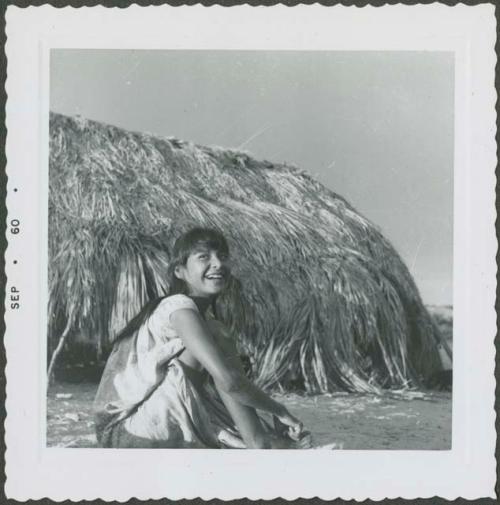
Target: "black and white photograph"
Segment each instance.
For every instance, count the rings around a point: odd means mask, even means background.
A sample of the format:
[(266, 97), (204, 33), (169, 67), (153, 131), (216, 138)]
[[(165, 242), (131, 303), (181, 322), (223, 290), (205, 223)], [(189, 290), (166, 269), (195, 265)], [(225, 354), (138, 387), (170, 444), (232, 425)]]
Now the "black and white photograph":
[(6, 295), (6, 496), (22, 502), (29, 499), (126, 501), (132, 499), (354, 499), (475, 498), (495, 496), (495, 402), (496, 266), (495, 19), (493, 6), (435, 5), (352, 8), (341, 6), (171, 6), (108, 8), (9, 7), (6, 15), (7, 249), (5, 253)]
[(452, 52), (180, 51), (53, 49), (50, 55), (49, 264), (47, 445), (67, 447), (220, 448), (451, 449), (454, 63)]

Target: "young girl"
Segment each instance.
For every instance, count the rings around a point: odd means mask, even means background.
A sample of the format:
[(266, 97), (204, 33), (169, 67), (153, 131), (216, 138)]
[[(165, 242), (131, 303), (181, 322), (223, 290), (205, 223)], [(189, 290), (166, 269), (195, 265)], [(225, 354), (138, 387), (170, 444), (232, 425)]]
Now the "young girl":
[[(302, 424), (281, 405), (255, 386), (246, 378), (234, 344), (221, 323), (215, 320), (207, 321), (205, 316), (209, 307), (215, 312), (215, 299), (227, 284), (230, 274), (227, 242), (216, 230), (195, 228), (176, 240), (168, 274), (170, 291), (168, 296), (149, 302), (118, 336), (105, 368), (95, 401), (97, 439), (102, 447), (239, 448), (303, 448), (311, 446), (309, 435), (303, 431)], [(257, 410), (274, 416), (274, 427), (257, 415)]]

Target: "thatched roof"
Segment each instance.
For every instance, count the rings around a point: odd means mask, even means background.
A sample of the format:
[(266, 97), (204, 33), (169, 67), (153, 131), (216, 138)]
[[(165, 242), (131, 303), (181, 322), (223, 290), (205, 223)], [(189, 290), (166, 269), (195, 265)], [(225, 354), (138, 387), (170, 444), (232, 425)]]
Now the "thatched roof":
[(326, 391), (340, 388), (357, 391), (372, 390), (380, 386), (400, 387), (418, 382), (440, 368), (436, 349), (437, 331), (422, 303), (417, 288), (402, 260), (377, 228), (340, 197), (297, 168), (256, 160), (244, 152), (196, 145), (188, 142), (127, 131), (103, 124), (53, 113), (50, 118), (49, 270), (49, 341), (53, 344), (66, 328), (72, 336), (91, 340), (104, 351), (113, 337), (149, 298), (162, 294), (166, 288), (164, 276), (173, 242), (180, 233), (196, 224), (220, 228), (228, 238), (234, 263), (233, 270), (241, 285), (233, 284), (220, 302), (221, 314), (236, 333), (241, 349), (252, 357), (254, 379), (263, 387), (289, 386), (294, 380), (303, 383), (309, 391)]

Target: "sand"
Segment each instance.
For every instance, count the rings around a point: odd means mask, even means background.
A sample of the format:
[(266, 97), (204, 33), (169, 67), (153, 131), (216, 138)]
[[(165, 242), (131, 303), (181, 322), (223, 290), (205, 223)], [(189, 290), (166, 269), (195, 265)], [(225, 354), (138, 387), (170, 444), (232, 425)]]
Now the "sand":
[[(306, 396), (294, 394), (275, 395), (276, 399), (286, 405), (292, 413), (302, 420), (306, 428), (312, 432), (315, 445), (338, 449), (421, 450), (445, 450), (451, 448), (451, 428), (452, 408), (451, 393), (434, 392), (413, 395), (413, 399), (404, 399), (395, 395), (380, 396), (339, 393), (314, 396)], [(52, 388), (48, 396), (47, 415), (47, 445), (54, 447), (94, 447), (96, 443), (93, 431), (92, 410), (92, 403), (97, 387), (95, 383), (59, 383)]]

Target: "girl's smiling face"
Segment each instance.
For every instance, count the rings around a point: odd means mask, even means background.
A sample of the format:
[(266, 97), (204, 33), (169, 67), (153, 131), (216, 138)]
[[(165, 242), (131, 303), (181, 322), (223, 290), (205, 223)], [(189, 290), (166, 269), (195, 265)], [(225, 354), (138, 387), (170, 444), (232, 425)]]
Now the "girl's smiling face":
[(230, 272), (227, 254), (216, 249), (204, 247), (199, 247), (189, 255), (185, 264), (177, 266), (175, 270), (175, 275), (186, 283), (189, 295), (200, 297), (213, 297), (220, 293), (225, 286)]

